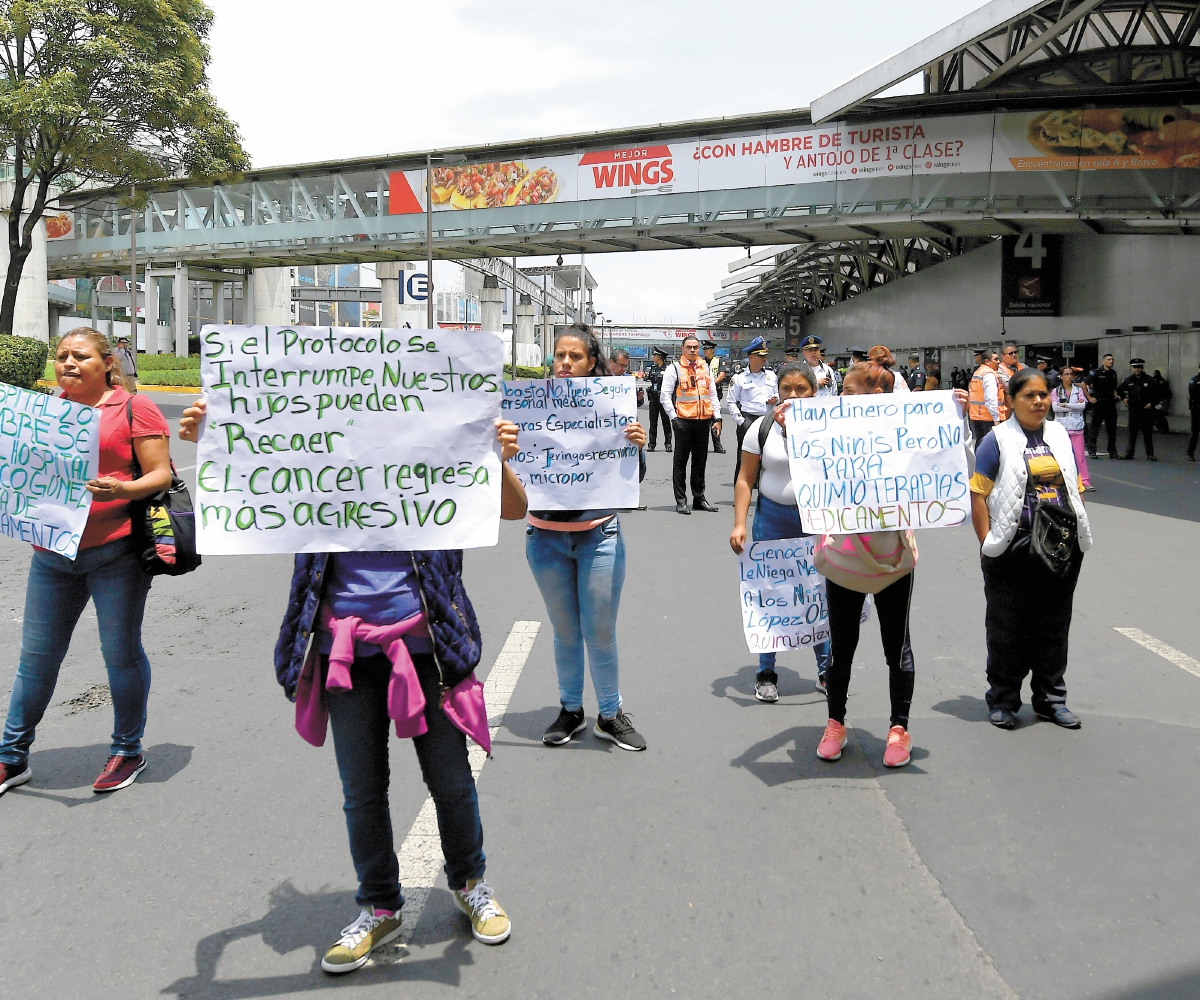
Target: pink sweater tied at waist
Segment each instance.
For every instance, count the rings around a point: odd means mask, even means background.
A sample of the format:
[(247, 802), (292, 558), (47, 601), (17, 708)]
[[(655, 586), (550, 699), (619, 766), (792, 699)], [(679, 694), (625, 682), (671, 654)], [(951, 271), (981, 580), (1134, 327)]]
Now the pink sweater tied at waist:
[[(295, 726), (299, 734), (313, 746), (322, 746), (326, 739), (328, 714), (325, 691), (352, 690), (351, 667), (355, 658), (355, 641), (378, 645), (392, 665), (387, 694), (388, 717), (395, 722), (397, 737), (404, 739), (425, 734), (428, 730), (424, 715), (426, 700), (404, 639), (405, 635), (428, 636), (424, 613), (419, 613), (392, 625), (373, 625), (355, 617), (335, 618), (324, 603), (318, 610), (316, 626), (333, 637), (324, 684), (319, 683), (319, 656), (309, 653), (297, 686)], [(450, 722), (490, 754), (491, 744), (482, 685), (472, 673), (455, 687), (444, 692), (441, 707)]]

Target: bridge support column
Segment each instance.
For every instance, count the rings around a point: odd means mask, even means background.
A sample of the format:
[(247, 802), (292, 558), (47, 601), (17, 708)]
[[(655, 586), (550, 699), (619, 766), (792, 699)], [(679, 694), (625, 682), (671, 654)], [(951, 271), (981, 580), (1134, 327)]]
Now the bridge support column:
[(176, 262), (173, 284), (174, 309), (173, 313), (174, 327), (175, 355), (179, 357), (188, 357), (189, 317), (190, 296), (189, 291), (188, 266), (182, 262)]
[(481, 329), (485, 331), (491, 331), (503, 333), (503, 319), (504, 291), (499, 286), (499, 279), (493, 275), (483, 275), (483, 286), (480, 292), (481, 322)]
[(212, 286), (214, 317), (214, 323), (221, 325), (226, 324), (225, 307), (225, 282), (221, 281), (213, 281)]
[(159, 354), (159, 316), (160, 302), (158, 279), (153, 276), (151, 267), (147, 266), (145, 270), (145, 315), (144, 338), (144, 352), (149, 355)]
[(247, 272), (247, 289), (251, 294), (246, 309), (248, 324), (285, 326), (292, 324), (290, 273), (289, 268), (257, 268)]
[(382, 298), (380, 313), (382, 329), (393, 329), (400, 326), (399, 312), (400, 308), (400, 285), (404, 277), (404, 263), (397, 260), (376, 263), (376, 277), (380, 280)]
[[(46, 288), (48, 279), (45, 222), (40, 220), (34, 228), (32, 250), (24, 265), (19, 284), (13, 319), (12, 334), (46, 342), (50, 332), (50, 315)], [(0, 202), (7, 206), (13, 201), (13, 182), (6, 181), (0, 184)], [(7, 238), (0, 242), (0, 274), (7, 272), (10, 259)], [(26, 192), (26, 207), (32, 202), (34, 192), (32, 185)], [(28, 216), (23, 215), (22, 222)], [(57, 335), (57, 328), (52, 332)]]
[(534, 331), (534, 325), (536, 310), (529, 295), (521, 293), (515, 311), (514, 327), (516, 335), (515, 339), (517, 343), (528, 344), (536, 343)]

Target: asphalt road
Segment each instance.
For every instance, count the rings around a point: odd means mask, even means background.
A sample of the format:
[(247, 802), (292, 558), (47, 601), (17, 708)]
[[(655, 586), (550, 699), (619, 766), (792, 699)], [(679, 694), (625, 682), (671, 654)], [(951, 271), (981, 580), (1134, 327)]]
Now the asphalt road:
[[(729, 550), (732, 456), (710, 456), (710, 494), (722, 513), (678, 517), (671, 502), (668, 454), (652, 454), (643, 496), (651, 509), (622, 515), (629, 562), (620, 622), (624, 703), (651, 747), (630, 755), (586, 735), (561, 750), (542, 747), (538, 737), (557, 711), (550, 628), (523, 555), (523, 525), (503, 524), (499, 547), (467, 553), (467, 584), (484, 630), (484, 675), (516, 621), (542, 621), (479, 783), (490, 878), (515, 925), (511, 941), (495, 949), (476, 943), (439, 880), (407, 949), (339, 981), (319, 972), (319, 955), (357, 912), (332, 745), (314, 750), (296, 735), (269, 661), (290, 574), (290, 557), (212, 558), (192, 577), (155, 582), (146, 618), (146, 644), (154, 670), (146, 743), (149, 766), (135, 786), (104, 798), (89, 789), (105, 759), (111, 722), (93, 617), (82, 620), (33, 753), (34, 781), (0, 798), (0, 926), (3, 996), (254, 998), (336, 989), (353, 996), (628, 997), (1026, 998), (1136, 1000), (1200, 996), (1200, 856), (1194, 846), (1200, 803), (1193, 791), (1200, 760), (1200, 678), (1113, 630), (1132, 626), (1198, 660), (1196, 551), (1200, 551), (1197, 475), (1177, 437), (1160, 446), (1160, 463), (1099, 463), (1090, 509), (1098, 544), (1084, 562), (1072, 635), (1069, 705), (1084, 718), (1078, 733), (1036, 722), (1027, 706), (1014, 733), (994, 730), (983, 717), (983, 592), (974, 541), (967, 528), (921, 532), (912, 626), (918, 673), (912, 717), (913, 764), (894, 773), (879, 764), (887, 727), (886, 674), (876, 633), (867, 627), (850, 693), (850, 745), (839, 764), (820, 762), (813, 753), (826, 717), (808, 652), (780, 657), (781, 701), (770, 707), (753, 701), (753, 662), (739, 628), (735, 559)], [(8, 541), (0, 549), (0, 695), (6, 700), (17, 658), (28, 552)], [(426, 795), (410, 748), (395, 746), (392, 811), (398, 839), (414, 824)], [(176, 463), (191, 465), (191, 448), (175, 444)], [(178, 416), (181, 397), (166, 398), (168, 415)]]

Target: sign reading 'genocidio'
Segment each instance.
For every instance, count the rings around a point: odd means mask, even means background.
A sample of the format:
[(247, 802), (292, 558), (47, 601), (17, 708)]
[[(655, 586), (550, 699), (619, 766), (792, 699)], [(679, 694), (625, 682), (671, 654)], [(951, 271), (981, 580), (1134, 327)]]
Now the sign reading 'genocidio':
[(803, 527), (807, 532), (837, 534), (958, 525), (968, 517), (970, 508), (963, 418), (950, 390), (897, 395), (879, 394), (793, 399), (785, 412), (790, 467)]
[(74, 560), (93, 500), (85, 485), (99, 473), (99, 410), (60, 398), (0, 383), (0, 534), (43, 548)]
[(586, 377), (558, 379), (505, 381), (502, 415), (518, 425), (521, 450), (508, 464), (524, 485), (531, 510), (565, 510), (631, 508), (639, 503), (639, 449), (625, 438), (624, 429), (637, 419), (636, 382), (630, 377)]
[(201, 335), (202, 378), (208, 411), (197, 454), (197, 544), (203, 554), (468, 548), (497, 544), (501, 465), (495, 443), (495, 420), (500, 413), (503, 342), (498, 334), (478, 331), (388, 330), (353, 328), (206, 326)]

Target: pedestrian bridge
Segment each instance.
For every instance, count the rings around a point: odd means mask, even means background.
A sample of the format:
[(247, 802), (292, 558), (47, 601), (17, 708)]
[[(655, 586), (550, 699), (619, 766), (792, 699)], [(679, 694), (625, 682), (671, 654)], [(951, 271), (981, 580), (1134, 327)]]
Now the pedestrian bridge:
[[(455, 259), (893, 239), (947, 240), (1018, 233), (1187, 233), (1200, 217), (1200, 106), (1192, 106), (1200, 73), (1200, 2), (1108, 0), (995, 1), (814, 102), (814, 108), (491, 145), (255, 170), (222, 183), (168, 182), (150, 190), (145, 207), (131, 213), (124, 192), (90, 192), (66, 199), (63, 214), (49, 223), (47, 258), (50, 278), (127, 273), (134, 226), (139, 260), (242, 269), (302, 264), (423, 259), (431, 217), (434, 256)], [(889, 98), (871, 96), (916, 73), (923, 73), (926, 93)]]

